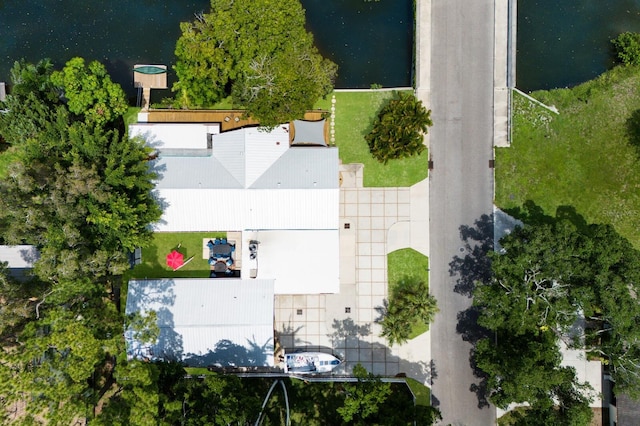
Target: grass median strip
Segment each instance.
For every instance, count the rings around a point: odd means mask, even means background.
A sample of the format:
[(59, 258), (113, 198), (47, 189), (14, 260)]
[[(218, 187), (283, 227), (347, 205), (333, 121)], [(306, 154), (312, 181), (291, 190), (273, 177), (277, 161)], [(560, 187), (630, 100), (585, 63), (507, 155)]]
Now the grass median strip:
[[(429, 278), (429, 258), (411, 248), (407, 248), (394, 251), (388, 254), (387, 258), (388, 282), (388, 294), (391, 295), (395, 287), (406, 277), (410, 277), (425, 283), (428, 290)], [(414, 323), (408, 339), (412, 339), (427, 331), (429, 327), (422, 323)]]

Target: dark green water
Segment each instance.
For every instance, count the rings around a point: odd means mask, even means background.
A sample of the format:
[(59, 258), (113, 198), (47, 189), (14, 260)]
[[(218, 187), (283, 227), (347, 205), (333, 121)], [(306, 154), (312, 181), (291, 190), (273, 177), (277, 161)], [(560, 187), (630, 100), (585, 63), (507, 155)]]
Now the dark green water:
[[(173, 64), (175, 43), (180, 34), (179, 22), (193, 19), (193, 13), (210, 10), (208, 0), (189, 1), (169, 0), (114, 0), (108, 1), (88, 0), (0, 0), (0, 81), (8, 81), (10, 69), (15, 60), (22, 58), (34, 62), (45, 57), (51, 58), (57, 66), (61, 66), (69, 59), (76, 56), (99, 60), (105, 64), (112, 76), (129, 94), (133, 94), (131, 69), (135, 63)], [(408, 86), (411, 81), (413, 34), (412, 0), (382, 0), (378, 2), (366, 2), (362, 0), (302, 0), (307, 12), (309, 29), (313, 32), (319, 49), (340, 66), (336, 87), (368, 87), (373, 83), (389, 86)], [(154, 100), (170, 95), (167, 93), (154, 93)]]
[(640, 0), (518, 0), (517, 87), (526, 91), (559, 87), (569, 87), (591, 79), (600, 74), (613, 65), (613, 55), (610, 40), (625, 31), (640, 32)]
[(380, 84), (387, 87), (412, 86), (413, 54), (413, 0), (382, 0), (376, 1), (354, 0), (300, 0), (307, 12), (308, 29), (315, 35), (316, 44), (322, 54), (339, 64), (337, 87), (344, 88), (368, 88), (373, 84)]

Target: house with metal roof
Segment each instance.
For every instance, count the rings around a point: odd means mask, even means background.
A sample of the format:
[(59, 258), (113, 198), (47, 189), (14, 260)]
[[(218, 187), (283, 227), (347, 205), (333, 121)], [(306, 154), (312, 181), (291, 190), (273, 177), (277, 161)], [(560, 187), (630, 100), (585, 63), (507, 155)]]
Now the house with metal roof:
[(203, 279), (161, 279), (129, 281), (126, 308), (126, 315), (138, 313), (144, 315), (151, 311), (156, 311), (159, 334), (155, 342), (145, 342), (131, 326), (125, 332), (128, 358), (152, 360), (158, 359), (180, 361), (189, 366), (212, 366), (274, 367), (273, 319), (274, 299), (274, 280), (258, 279)]
[(339, 292), (339, 161), (337, 148), (326, 146), (326, 122), (308, 123), (301, 121), (266, 131), (253, 126), (223, 131), (218, 123), (168, 123), (144, 122), (129, 126), (130, 136), (141, 136), (156, 152), (150, 166), (157, 172), (156, 194), (163, 209), (162, 218), (154, 226), (156, 232), (222, 232), (239, 236), (241, 267), (239, 278), (223, 278), (135, 280), (129, 282), (126, 314), (156, 312), (160, 333), (156, 342), (143, 342), (132, 327), (125, 332), (129, 358), (177, 360), (191, 366), (273, 366), (274, 295), (335, 293)]
[(155, 224), (155, 232), (240, 232), (245, 246), (251, 241), (258, 242), (258, 258), (248, 250), (242, 250), (242, 265), (254, 265), (241, 271), (241, 278), (274, 279), (274, 294), (305, 294), (338, 293), (339, 286), (339, 161), (337, 148), (324, 146), (317, 140), (323, 134), (316, 125), (298, 122), (295, 137), (290, 133), (295, 131), (293, 125), (282, 125), (268, 132), (253, 126), (220, 133), (217, 124), (189, 123), (140, 123), (130, 126), (130, 136), (141, 135), (157, 152), (158, 156), (153, 165), (159, 176), (155, 189), (164, 211), (161, 220)]

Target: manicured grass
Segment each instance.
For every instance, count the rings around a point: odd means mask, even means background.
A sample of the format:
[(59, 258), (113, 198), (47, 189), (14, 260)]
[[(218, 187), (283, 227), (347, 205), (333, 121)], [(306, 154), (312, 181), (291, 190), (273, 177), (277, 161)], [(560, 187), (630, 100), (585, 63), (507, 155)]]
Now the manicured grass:
[(414, 379), (410, 378), (406, 378), (406, 382), (409, 388), (410, 388), (416, 399), (415, 401), (417, 406), (430, 406), (430, 388), (426, 386)]
[[(215, 232), (199, 233), (168, 233), (158, 232), (153, 235), (152, 243), (147, 247), (142, 249), (142, 263), (128, 273), (127, 279), (136, 278), (208, 278), (210, 273), (210, 267), (207, 259), (203, 259), (202, 252), (203, 238), (226, 237), (226, 233)], [(174, 248), (184, 255), (185, 262), (193, 256), (192, 260), (176, 271), (174, 271), (166, 265), (166, 257)]]
[[(404, 277), (413, 277), (425, 283), (428, 289), (429, 281), (429, 258), (411, 248), (407, 248), (394, 251), (388, 254), (387, 259), (388, 283), (388, 295), (392, 294), (395, 287)], [(409, 338), (412, 339), (420, 335), (428, 330), (428, 326), (421, 323), (413, 325)]]
[(193, 376), (209, 375), (213, 375), (216, 373), (213, 373), (206, 368), (204, 367), (184, 367), (185, 373), (190, 375)]
[[(370, 132), (378, 112), (386, 101), (394, 96), (394, 92), (388, 91), (368, 91), (364, 92), (335, 92), (336, 100), (336, 113), (335, 136), (340, 158), (343, 163), (364, 163), (364, 186), (373, 187), (379, 187), (410, 186), (426, 178), (428, 170), (428, 154), (426, 150), (420, 155), (405, 159), (389, 161), (386, 165), (380, 163), (371, 156), (364, 136)], [(326, 99), (319, 102), (316, 107), (331, 111), (331, 94)]]
[(517, 208), (527, 201), (533, 201), (549, 215), (555, 215), (559, 206), (570, 206), (589, 223), (611, 223), (619, 233), (629, 239), (635, 247), (640, 247), (640, 234), (637, 229), (637, 213), (640, 209), (640, 93), (640, 67), (615, 67), (596, 79), (571, 89), (563, 89), (533, 93), (534, 97), (549, 105), (555, 105), (561, 113), (556, 116), (514, 92), (514, 130), (512, 147), (496, 149), (496, 203), (503, 209)]
[(429, 258), (411, 248), (407, 248), (394, 251), (388, 254), (387, 262), (388, 264), (388, 275), (389, 289), (393, 288), (393, 283), (397, 283), (405, 276), (413, 276), (426, 283), (428, 288), (429, 278)]

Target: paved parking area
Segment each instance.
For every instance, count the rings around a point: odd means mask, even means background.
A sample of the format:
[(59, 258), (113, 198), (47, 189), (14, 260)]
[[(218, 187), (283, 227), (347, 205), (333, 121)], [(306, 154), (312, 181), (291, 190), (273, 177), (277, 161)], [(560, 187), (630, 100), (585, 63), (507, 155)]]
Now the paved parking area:
[(277, 295), (275, 302), (275, 322), (281, 344), (286, 348), (329, 351), (341, 356), (346, 360), (344, 372), (349, 372), (357, 362), (375, 374), (390, 376), (403, 372), (418, 378), (425, 374), (426, 366), (421, 362), (413, 362), (405, 356), (409, 347), (388, 348), (384, 339), (379, 337), (380, 327), (375, 321), (387, 295), (387, 269), (386, 259), (389, 230), (399, 223), (409, 224), (411, 213), (411, 197), (410, 188), (362, 188), (361, 169), (354, 165), (342, 166), (342, 184), (340, 196), (340, 282), (340, 293), (327, 295)]

